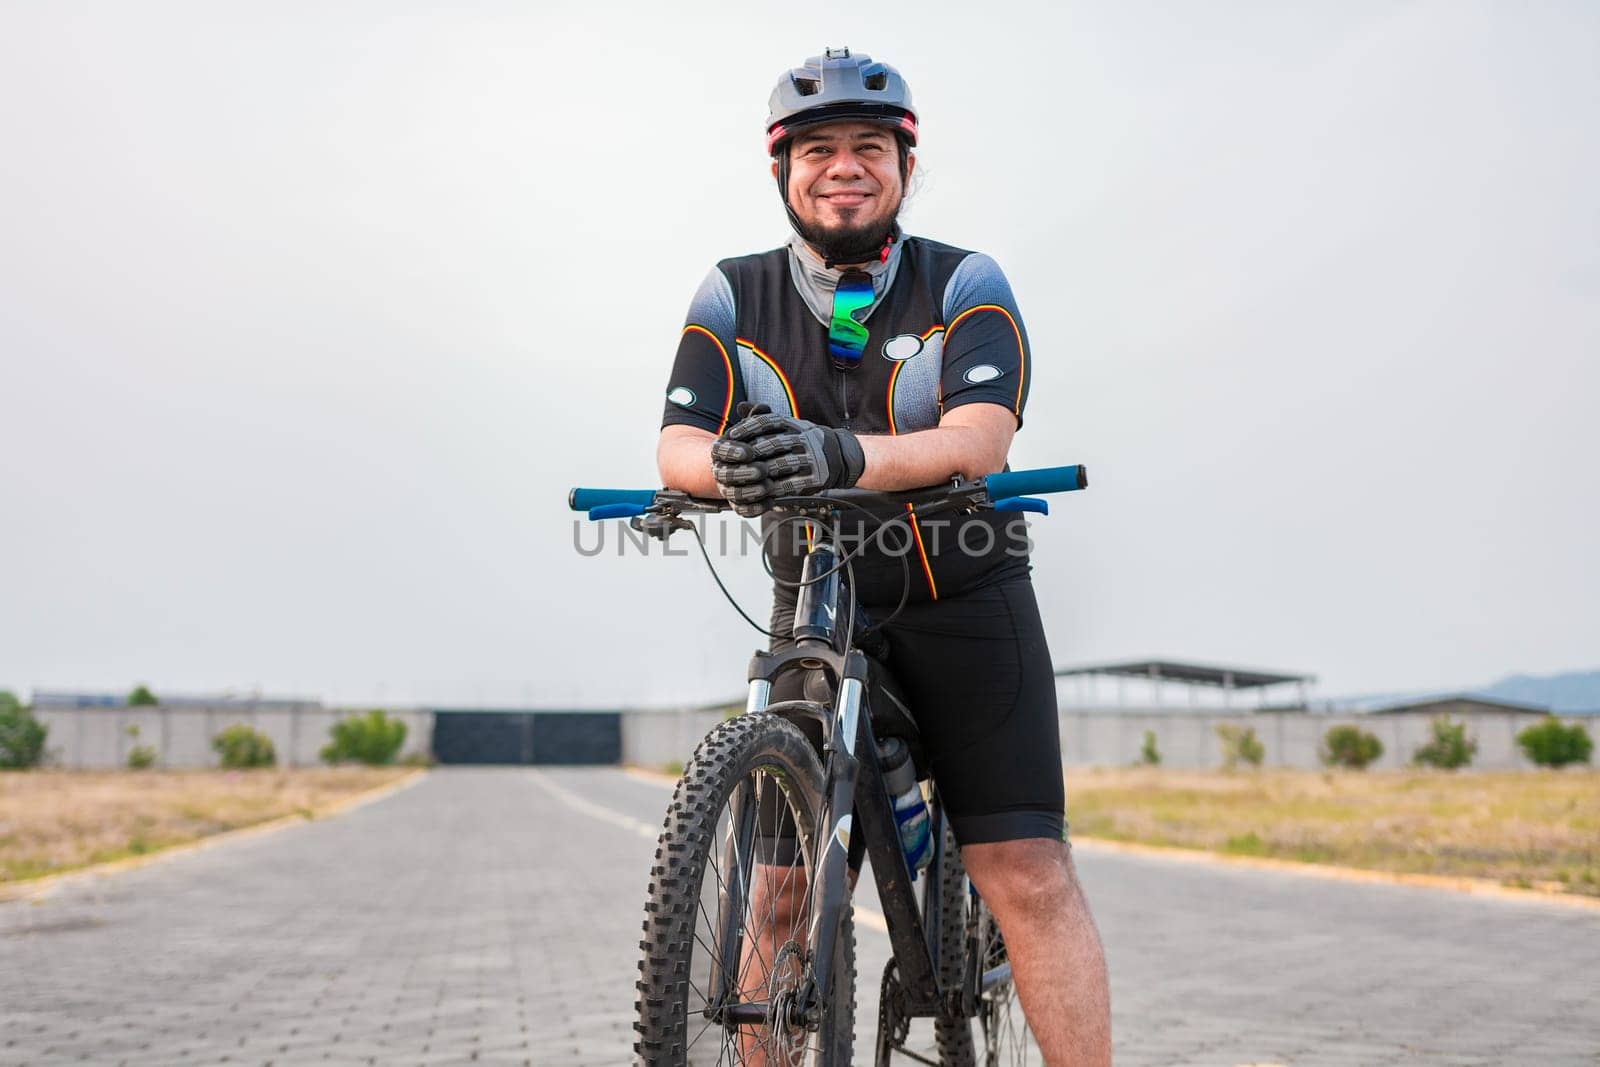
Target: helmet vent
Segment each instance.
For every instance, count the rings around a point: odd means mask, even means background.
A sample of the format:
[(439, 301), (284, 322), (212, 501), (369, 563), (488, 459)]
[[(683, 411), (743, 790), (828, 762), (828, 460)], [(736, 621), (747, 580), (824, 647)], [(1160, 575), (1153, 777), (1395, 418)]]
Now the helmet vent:
[(814, 79), (804, 78), (794, 78), (794, 85), (798, 93), (802, 96), (812, 96), (819, 92), (820, 88), (820, 82)]
[(886, 89), (887, 85), (887, 74), (882, 72), (867, 75), (863, 81), (864, 86), (867, 90), (876, 91), (882, 91)]

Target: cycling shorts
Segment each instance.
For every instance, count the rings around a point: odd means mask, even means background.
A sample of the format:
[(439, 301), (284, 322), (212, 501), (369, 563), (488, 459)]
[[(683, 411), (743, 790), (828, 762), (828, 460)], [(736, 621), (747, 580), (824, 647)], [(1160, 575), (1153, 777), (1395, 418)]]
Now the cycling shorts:
[[(951, 597), (907, 606), (883, 627), (889, 646), (887, 665), (909, 701), (938, 792), (959, 843), (965, 845), (1033, 838), (1062, 839), (1065, 833), (1063, 780), (1054, 671), (1031, 582), (1025, 573)], [(794, 608), (793, 590), (777, 588), (772, 617), (773, 650), (789, 646)], [(800, 698), (803, 678), (793, 671), (774, 684), (773, 701)], [(864, 605), (870, 619), (887, 619), (895, 605)], [(813, 722), (808, 730), (821, 753), (821, 736)]]

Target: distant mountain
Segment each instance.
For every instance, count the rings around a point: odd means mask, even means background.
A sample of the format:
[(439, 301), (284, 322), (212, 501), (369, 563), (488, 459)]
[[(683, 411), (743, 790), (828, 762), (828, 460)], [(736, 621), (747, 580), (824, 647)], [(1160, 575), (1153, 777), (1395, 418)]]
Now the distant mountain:
[(1569, 672), (1546, 676), (1512, 675), (1486, 686), (1451, 689), (1376, 693), (1332, 698), (1323, 702), (1330, 711), (1369, 711), (1427, 699), (1467, 695), (1544, 707), (1558, 714), (1590, 714), (1600, 716), (1600, 670), (1583, 672)]
[(1548, 706), (1557, 713), (1600, 713), (1600, 670), (1569, 672), (1545, 676), (1512, 675), (1485, 687), (1473, 690), (1474, 694), (1509, 700)]

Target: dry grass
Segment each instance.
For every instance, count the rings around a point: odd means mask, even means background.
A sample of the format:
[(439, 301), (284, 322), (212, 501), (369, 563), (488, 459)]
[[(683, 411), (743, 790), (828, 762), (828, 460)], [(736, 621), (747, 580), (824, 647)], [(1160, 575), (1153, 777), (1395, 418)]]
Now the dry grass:
[(59, 771), (0, 772), (0, 884), (149, 852), (295, 813), (308, 817), (326, 805), (392, 782), (410, 772), (404, 768), (337, 767), (312, 769), (233, 771)]
[(1600, 771), (1585, 769), (1482, 773), (1422, 771), (1330, 771), (1262, 770), (1231, 773), (1137, 768), (1074, 770), (1067, 775), (1068, 816), (1074, 833), (1111, 839), (1401, 872), (1489, 878), (1508, 884), (1600, 896)]

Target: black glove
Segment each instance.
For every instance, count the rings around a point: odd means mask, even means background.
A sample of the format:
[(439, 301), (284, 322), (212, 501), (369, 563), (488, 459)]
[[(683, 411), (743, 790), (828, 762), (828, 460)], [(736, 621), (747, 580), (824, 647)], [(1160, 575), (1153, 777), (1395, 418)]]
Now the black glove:
[(741, 516), (752, 517), (770, 509), (774, 498), (854, 486), (864, 472), (865, 458), (858, 438), (848, 431), (773, 413), (763, 405), (740, 405), (741, 420), (716, 439), (712, 448), (712, 469), (719, 488)]

